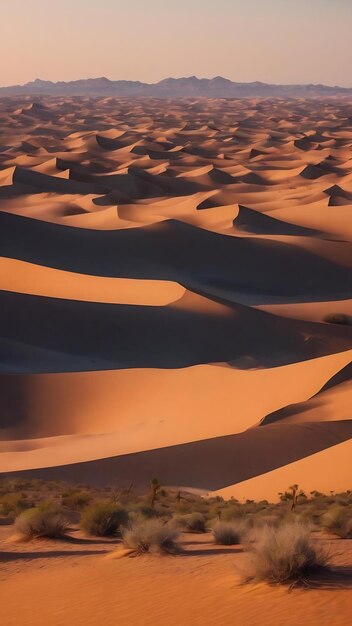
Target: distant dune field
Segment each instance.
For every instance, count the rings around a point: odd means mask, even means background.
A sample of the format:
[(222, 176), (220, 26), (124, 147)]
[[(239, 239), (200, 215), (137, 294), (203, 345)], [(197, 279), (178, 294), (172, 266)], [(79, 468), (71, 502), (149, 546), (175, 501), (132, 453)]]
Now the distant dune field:
[(274, 498), (293, 481), (310, 490), (345, 490), (351, 488), (348, 458), (351, 454), (352, 420), (352, 123), (350, 102), (345, 98), (316, 99), (181, 99), (6, 96), (0, 99), (0, 366), (0, 473), (97, 483), (144, 484), (157, 475), (164, 484), (202, 489), (240, 498)]

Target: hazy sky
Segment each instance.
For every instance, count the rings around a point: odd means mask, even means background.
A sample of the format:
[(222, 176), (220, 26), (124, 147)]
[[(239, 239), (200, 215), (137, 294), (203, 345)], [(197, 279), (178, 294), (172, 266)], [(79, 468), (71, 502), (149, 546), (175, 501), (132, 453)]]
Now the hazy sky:
[(57, 80), (69, 80), (88, 77), (106, 76), (112, 79), (129, 79), (153, 82), (169, 76), (189, 76), (210, 77), (221, 75), (237, 81), (260, 81), (280, 83), (322, 83), (352, 87), (352, 0), (1, 0), (0, 73), (0, 85), (21, 83), (38, 78)]

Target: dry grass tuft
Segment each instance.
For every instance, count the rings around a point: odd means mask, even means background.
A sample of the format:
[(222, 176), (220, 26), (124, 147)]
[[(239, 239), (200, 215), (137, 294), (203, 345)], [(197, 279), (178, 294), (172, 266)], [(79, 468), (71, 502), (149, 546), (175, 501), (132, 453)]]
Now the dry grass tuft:
[(322, 515), (321, 520), (321, 525), (327, 530), (337, 535), (343, 539), (352, 539), (352, 506), (344, 506), (334, 505), (327, 512)]
[(233, 522), (223, 522), (219, 521), (214, 525), (213, 532), (214, 540), (216, 544), (223, 545), (238, 545), (241, 541), (241, 537), (244, 533), (244, 526), (240, 521), (239, 523)]
[(115, 535), (120, 529), (120, 527), (126, 525), (128, 522), (128, 512), (118, 504), (108, 500), (97, 500), (87, 507), (82, 514), (81, 519), (81, 527), (89, 534), (93, 536), (108, 536)]
[(254, 543), (248, 546), (248, 558), (244, 568), (244, 582), (257, 581), (265, 581), (271, 584), (289, 584), (306, 583), (313, 574), (327, 567), (329, 558), (325, 551), (316, 547), (312, 541), (310, 527), (296, 522), (287, 522), (276, 528), (268, 526), (258, 529), (254, 538)]
[(164, 524), (158, 520), (146, 520), (146, 521), (138, 523), (129, 528), (123, 530), (122, 535), (124, 547), (129, 549), (136, 555), (140, 555), (151, 552), (162, 553), (177, 553), (180, 549), (177, 542), (179, 535), (178, 530), (168, 524)]

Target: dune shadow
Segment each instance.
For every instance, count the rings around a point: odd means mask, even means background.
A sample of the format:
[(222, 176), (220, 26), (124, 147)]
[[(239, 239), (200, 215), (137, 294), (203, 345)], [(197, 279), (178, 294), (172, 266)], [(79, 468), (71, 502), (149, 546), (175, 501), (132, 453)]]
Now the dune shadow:
[(182, 545), (195, 545), (197, 546), (202, 545), (201, 542), (200, 542), (196, 540), (184, 540), (186, 541), (182, 541)]
[(320, 590), (335, 591), (345, 589), (352, 589), (352, 566), (333, 566), (333, 567), (318, 573), (309, 581), (309, 588)]
[(70, 551), (58, 550), (50, 550), (52, 551), (34, 552), (0, 552), (0, 563), (3, 563), (21, 560), (27, 561), (28, 560), (43, 559), (59, 557), (87, 556), (101, 555), (106, 554), (109, 550), (74, 550)]
[(83, 545), (116, 545), (122, 542), (117, 538), (112, 540), (110, 539), (107, 540), (102, 538), (97, 537), (93, 539), (76, 537), (69, 535), (60, 540), (70, 544)]
[(219, 555), (234, 554), (238, 554), (243, 552), (243, 548), (239, 547), (233, 548), (235, 547), (222, 547), (220, 548), (214, 548), (198, 549), (186, 550), (182, 552), (182, 556), (204, 556)]

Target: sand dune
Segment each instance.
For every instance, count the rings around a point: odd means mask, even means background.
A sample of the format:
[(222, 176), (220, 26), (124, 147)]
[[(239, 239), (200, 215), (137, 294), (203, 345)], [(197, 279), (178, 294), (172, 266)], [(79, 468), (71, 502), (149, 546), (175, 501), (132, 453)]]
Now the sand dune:
[[(48, 352), (45, 372), (62, 371), (61, 359), (56, 363), (56, 355), (66, 354), (67, 364), (65, 371), (75, 371), (77, 366), (70, 364), (70, 355), (81, 358), (80, 370), (116, 369), (132, 367), (185, 367), (202, 363), (227, 361), (234, 367), (265, 367), (285, 364), (347, 350), (352, 342), (352, 326), (330, 325), (279, 317), (241, 304), (221, 304), (195, 294), (186, 293), (180, 300), (165, 306), (148, 306), (74, 301), (2, 291), (0, 295), (0, 325), (6, 329), (7, 340), (13, 343), (13, 356), (20, 344), (37, 347)], [(42, 363), (37, 363), (33, 352), (32, 372), (43, 372)], [(2, 371), (6, 372), (6, 360), (2, 366)], [(17, 371), (21, 371), (20, 360)]]
[[(85, 373), (1, 375), (0, 382), (2, 400), (0, 426), (4, 434), (3, 449), (17, 450), (17, 441), (31, 436), (30, 445), (34, 444), (33, 438), (79, 434), (93, 434), (119, 432), (120, 440), (116, 453), (129, 452), (167, 445), (195, 440), (240, 432), (258, 423), (274, 411), (309, 400), (349, 366), (352, 356), (352, 351), (279, 367), (250, 370), (236, 369), (223, 364), (194, 366), (189, 368), (156, 370), (143, 368)], [(125, 440), (129, 447), (123, 448)], [(22, 449), (26, 447), (22, 440)], [(266, 393), (269, 388), (273, 393)]]
[(0, 205), (0, 391), (0, 471), (100, 483), (109, 482), (112, 474), (121, 476), (121, 483), (143, 484), (156, 474), (167, 484), (182, 485), (248, 497), (271, 497), (297, 479), (303, 488), (336, 489), (350, 487), (343, 464), (348, 457), (352, 432), (350, 363), (352, 346), (352, 325), (325, 323), (326, 314), (352, 314), (352, 237), (352, 126), (347, 99), (312, 100), (254, 99), (245, 100), (88, 98), (32, 98), (19, 96), (1, 98)]
[[(198, 488), (215, 490), (250, 479), (303, 458), (352, 438), (352, 420), (325, 423), (276, 424), (255, 428), (236, 434), (150, 450), (116, 456), (114, 452), (121, 441), (119, 433), (96, 436), (81, 436), (40, 442), (42, 446), (28, 450), (20, 456), (12, 452), (2, 452), (2, 462), (7, 476), (28, 476), (28, 469), (33, 477), (71, 481), (73, 476), (78, 483), (102, 485), (111, 482), (111, 476), (118, 477), (121, 484), (126, 485), (132, 482), (137, 486), (144, 486), (150, 476), (161, 476), (165, 485), (191, 485)], [(77, 456), (77, 449), (85, 459), (93, 459), (79, 462), (72, 462)], [(344, 484), (349, 481), (344, 467), (340, 473), (345, 477)], [(331, 469), (325, 468), (327, 474), (331, 474)]]
[(28, 263), (15, 259), (0, 257), (0, 272), (2, 276), (1, 285), (2, 290), (16, 292), (24, 294), (43, 295), (50, 297), (83, 301), (138, 305), (151, 305), (160, 306), (168, 304), (182, 297), (186, 290), (176, 283), (161, 281), (100, 277), (63, 271)]
[[(217, 491), (216, 493), (225, 498), (234, 497), (240, 500), (245, 499), (267, 499), (272, 502), (278, 500), (278, 493), (283, 491), (288, 486), (295, 483), (301, 485), (307, 494), (314, 490), (326, 493), (332, 491), (337, 492), (347, 491), (350, 487), (350, 474), (349, 470), (352, 451), (352, 439), (346, 441), (274, 470), (232, 486)], [(327, 471), (327, 468), (333, 468), (333, 471)]]
[[(246, 292), (260, 304), (269, 298), (291, 299), (334, 300), (344, 299), (350, 295), (349, 285), (352, 277), (352, 270), (292, 244), (284, 243), (270, 239), (230, 237), (194, 227), (177, 220), (169, 220), (144, 227), (112, 231), (91, 230), (60, 226), (3, 212), (0, 215), (0, 245), (3, 256), (69, 271), (104, 276), (173, 280), (191, 288), (203, 289), (207, 293), (231, 295), (236, 298), (238, 293)], [(130, 249), (139, 250), (131, 259)], [(285, 281), (282, 281), (282, 269), (285, 265)]]

